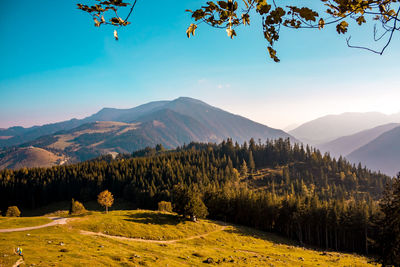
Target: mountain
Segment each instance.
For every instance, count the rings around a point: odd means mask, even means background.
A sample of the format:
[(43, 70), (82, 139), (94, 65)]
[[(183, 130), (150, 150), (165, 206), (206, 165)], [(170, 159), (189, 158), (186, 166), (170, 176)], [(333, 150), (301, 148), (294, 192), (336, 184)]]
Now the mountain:
[(0, 152), (0, 169), (8, 168), (9, 169), (18, 169), (24, 167), (30, 168), (35, 167), (48, 167), (56, 165), (63, 165), (69, 161), (68, 157), (61, 153), (55, 153), (41, 148), (33, 147), (25, 147), (23, 148), (17, 148), (10, 151), (6, 151)]
[(4, 130), (0, 130), (0, 147), (7, 147), (16, 146), (21, 144), (35, 139), (44, 135), (47, 135), (55, 133), (59, 131), (72, 129), (82, 124), (83, 122), (76, 119), (72, 119), (72, 120), (40, 126), (34, 126), (29, 128), (17, 127), (13, 127)]
[(323, 152), (329, 152), (333, 156), (337, 157), (341, 156), (345, 156), (365, 145), (372, 141), (382, 134), (395, 128), (400, 126), (400, 123), (391, 123), (383, 125), (370, 129), (359, 132), (355, 134), (338, 138), (330, 142), (319, 145), (318, 144), (318, 148)]
[(288, 133), (308, 144), (316, 145), (329, 142), (337, 138), (354, 134), (358, 132), (376, 127), (380, 125), (391, 123), (400, 123), (400, 113), (389, 115), (376, 112), (370, 112), (366, 113), (345, 113), (338, 115), (328, 115), (303, 124)]
[[(228, 137), (240, 143), (247, 141), (251, 138), (263, 140), (281, 138), (289, 138), (293, 141), (298, 141), (283, 131), (271, 128), (242, 117), (209, 105), (199, 100), (184, 97), (169, 101), (160, 101), (148, 103), (131, 109), (120, 109), (106, 108), (91, 116), (81, 120), (75, 120), (42, 126), (37, 126), (30, 130), (18, 128), (18, 134), (7, 130), (2, 132), (14, 136), (3, 140), (26, 140), (33, 137), (32, 131), (36, 136), (39, 132), (48, 133), (31, 140), (19, 143), (23, 147), (32, 146), (65, 153), (74, 160), (83, 161), (104, 154), (127, 153), (150, 146), (161, 144), (167, 148), (174, 148), (194, 141), (199, 142), (219, 142)], [(56, 132), (56, 128), (61, 129)]]
[(400, 126), (395, 128), (384, 133), (372, 141), (358, 149), (354, 151), (347, 156), (347, 159), (355, 163), (361, 162), (363, 164), (374, 170), (379, 170), (384, 173), (390, 175), (396, 175), (400, 170)]

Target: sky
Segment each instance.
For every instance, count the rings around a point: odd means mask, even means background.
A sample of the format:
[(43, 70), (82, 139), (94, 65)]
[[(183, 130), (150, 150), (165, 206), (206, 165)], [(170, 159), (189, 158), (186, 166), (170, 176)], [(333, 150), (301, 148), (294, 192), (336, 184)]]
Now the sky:
[[(25, 127), (89, 116), (104, 107), (129, 108), (152, 101), (161, 100), (171, 100), (181, 96), (193, 97), (233, 113), (241, 115), (275, 128), (284, 128), (289, 125), (302, 123), (324, 115), (351, 112), (377, 111), (389, 114), (400, 112), (400, 66), (399, 35), (396, 35), (383, 57), (363, 50), (351, 49), (346, 46), (345, 36), (338, 36), (333, 26), (322, 30), (282, 30), (280, 39), (276, 46), (281, 63), (274, 63), (268, 56), (260, 19), (254, 19), (249, 27), (238, 29), (238, 37), (232, 40), (226, 36), (226, 32), (200, 25), (194, 38), (187, 39), (185, 30), (192, 21), (185, 9), (195, 9), (201, 6), (206, 0), (191, 0), (149, 1), (139, 0), (131, 20), (132, 24), (119, 31), (120, 41), (114, 41), (112, 27), (94, 27), (90, 16), (76, 8), (77, 1), (63, 0), (14, 1), (3, 0), (0, 15), (0, 128), (20, 125)], [(361, 28), (355, 25), (349, 33), (356, 44), (374, 45), (371, 25)]]

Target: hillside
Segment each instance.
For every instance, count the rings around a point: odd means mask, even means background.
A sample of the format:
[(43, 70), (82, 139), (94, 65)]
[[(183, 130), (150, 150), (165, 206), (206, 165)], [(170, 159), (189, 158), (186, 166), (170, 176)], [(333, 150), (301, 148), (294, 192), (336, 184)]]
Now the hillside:
[(0, 169), (8, 168), (9, 169), (17, 169), (25, 167), (29, 168), (36, 167), (48, 167), (56, 165), (62, 165), (68, 162), (69, 158), (63, 154), (49, 151), (41, 148), (35, 147), (26, 147), (22, 148), (18, 148), (11, 150), (0, 152)]
[(71, 130), (57, 133), (53, 135), (40, 138), (27, 144), (41, 147), (61, 150), (80, 161), (90, 159), (103, 154), (128, 153), (149, 146), (154, 146), (157, 144), (161, 144), (170, 149), (192, 141), (216, 141), (215, 136), (203, 125), (190, 117), (180, 114), (170, 110), (159, 110), (138, 120), (139, 122), (134, 123), (114, 122), (99, 121), (85, 124)]
[(351, 153), (346, 157), (351, 161), (355, 163), (361, 162), (363, 165), (367, 165), (370, 169), (379, 170), (384, 173), (394, 176), (400, 171), (400, 126), (393, 129), (384, 133), (372, 141)]
[[(274, 232), (306, 244), (343, 251), (365, 252), (368, 246), (368, 240), (376, 240), (377, 227), (373, 220), (377, 214), (377, 205), (385, 184), (390, 183), (390, 177), (372, 172), (365, 168), (356, 167), (342, 159), (334, 161), (331, 157), (297, 144), (292, 146), (288, 140), (279, 140), (259, 144), (251, 140), (248, 145), (239, 146), (228, 140), (218, 145), (214, 144), (193, 143), (179, 148), (175, 151), (156, 151), (145, 156), (122, 155), (114, 159), (103, 157), (96, 160), (45, 169), (11, 170), (0, 171), (0, 209), (5, 210), (8, 206), (16, 205), (22, 209), (36, 208), (62, 201), (69, 201), (73, 198), (83, 201), (95, 200), (99, 192), (108, 188), (115, 197), (123, 199), (138, 208), (149, 209), (156, 209), (159, 201), (171, 201), (178, 213), (197, 202), (207, 209), (208, 218), (244, 225), (265, 231)], [(340, 235), (335, 235), (336, 225), (340, 225)], [(365, 221), (371, 230), (365, 235)], [(373, 251), (372, 242), (369, 246)]]
[(329, 152), (333, 156), (337, 157), (342, 156), (346, 156), (357, 149), (369, 143), (382, 134), (396, 127), (400, 126), (400, 124), (396, 123), (391, 123), (383, 125), (370, 129), (362, 131), (352, 135), (341, 137), (330, 142), (319, 145), (318, 144), (318, 148), (323, 152)]
[(29, 146), (60, 150), (76, 161), (82, 161), (96, 157), (103, 154), (130, 153), (134, 151), (158, 144), (162, 144), (165, 148), (172, 149), (193, 142), (220, 142), (225, 139), (230, 138), (240, 143), (247, 141), (251, 138), (263, 140), (281, 138), (291, 138), (292, 142), (297, 140), (283, 131), (271, 128), (242, 117), (211, 106), (196, 99), (182, 97), (171, 101), (163, 101), (153, 102), (130, 109), (118, 109), (106, 108), (91, 116), (81, 120), (74, 120), (27, 129), (16, 127), (0, 131), (0, 145), (7, 146), (11, 144), (19, 144), (24, 147)]
[(325, 143), (329, 142), (337, 138), (354, 134), (358, 132), (373, 128), (382, 125), (390, 123), (400, 123), (400, 113), (398, 114), (387, 115), (382, 113), (375, 112), (361, 113), (349, 113), (351, 112), (337, 115), (328, 115), (305, 123), (293, 130), (289, 132), (290, 134), (304, 142), (314, 145)]
[[(296, 243), (272, 234), (264, 233), (250, 228), (233, 225), (225, 225), (216, 221), (202, 220), (197, 223), (182, 220), (179, 216), (173, 214), (139, 210), (135, 211), (113, 211), (106, 215), (95, 211), (90, 215), (71, 219), (64, 225), (60, 225), (47, 228), (23, 232), (3, 233), (0, 242), (0, 266), (11, 266), (18, 261), (29, 266), (122, 266), (208, 266), (212, 265), (231, 266), (328, 266), (375, 266), (367, 262), (371, 259), (353, 254), (320, 251), (309, 248), (299, 247)], [(20, 258), (12, 252), (18, 246), (23, 248), (24, 259)], [(114, 236), (105, 229), (111, 229), (118, 232), (118, 236)], [(126, 231), (133, 232), (136, 238), (130, 238)], [(95, 231), (100, 229), (104, 230), (100, 233)], [(26, 218), (19, 218), (22, 222)]]

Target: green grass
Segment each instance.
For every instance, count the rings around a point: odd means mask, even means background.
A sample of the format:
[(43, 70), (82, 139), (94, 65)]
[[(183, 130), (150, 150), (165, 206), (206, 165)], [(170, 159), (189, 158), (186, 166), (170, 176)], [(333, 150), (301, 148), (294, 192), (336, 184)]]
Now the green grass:
[(0, 229), (14, 228), (18, 228), (36, 226), (46, 224), (52, 221), (53, 220), (43, 217), (0, 217)]
[[(299, 247), (293, 242), (275, 235), (262, 232), (247, 227), (229, 226), (222, 231), (214, 231), (223, 228), (219, 224), (208, 221), (202, 221), (198, 223), (182, 222), (174, 215), (148, 211), (114, 211), (107, 215), (97, 212), (82, 218), (73, 218), (69, 225), (57, 226), (25, 232), (6, 233), (0, 234), (0, 266), (10, 266), (18, 260), (17, 256), (12, 253), (17, 246), (23, 247), (26, 266), (33, 264), (37, 266), (167, 266), (211, 266), (202, 262), (208, 258), (212, 258), (215, 262), (219, 262), (218, 266), (371, 266), (367, 258), (353, 254), (326, 252)], [(108, 229), (108, 225), (117, 231), (137, 237), (156, 239), (162, 232), (166, 239), (173, 239), (178, 236), (185, 237), (196, 235), (206, 232), (212, 232), (205, 237), (165, 244), (149, 243), (114, 239), (101, 236), (81, 235), (80, 229), (91, 229), (96, 230), (96, 224), (100, 224), (98, 230)]]
[(107, 214), (100, 212), (94, 212), (90, 215), (75, 220), (70, 224), (75, 228), (93, 232), (99, 232), (110, 235), (127, 237), (132, 238), (140, 238), (152, 240), (168, 240), (179, 239), (195, 235), (200, 235), (205, 233), (214, 231), (221, 226), (214, 223), (204, 220), (197, 222), (197, 223), (185, 220), (175, 214), (165, 213), (143, 210), (136, 210), (134, 211), (112, 211)]

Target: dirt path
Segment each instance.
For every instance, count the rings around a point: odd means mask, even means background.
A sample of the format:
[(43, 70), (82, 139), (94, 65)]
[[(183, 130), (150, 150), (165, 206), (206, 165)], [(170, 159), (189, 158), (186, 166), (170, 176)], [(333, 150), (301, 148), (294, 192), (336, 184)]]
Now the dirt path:
[(0, 229), (0, 233), (14, 232), (25, 231), (33, 230), (43, 228), (49, 227), (57, 225), (61, 225), (66, 224), (68, 219), (67, 218), (55, 217), (50, 217), (48, 218), (53, 220), (53, 221), (47, 224), (37, 226), (29, 227), (18, 228), (4, 229)]
[(21, 257), (13, 266), (13, 267), (17, 267), (24, 263), (24, 261)]
[(96, 236), (100, 236), (119, 240), (131, 241), (149, 243), (166, 244), (170, 244), (175, 243), (181, 241), (191, 240), (194, 239), (203, 238), (209, 235), (218, 232), (223, 231), (228, 227), (226, 226), (222, 226), (222, 227), (214, 231), (210, 232), (200, 235), (193, 236), (180, 239), (172, 240), (152, 240), (136, 238), (131, 238), (118, 236), (114, 236), (101, 233), (98, 233), (81, 230), (80, 233), (86, 235)]

